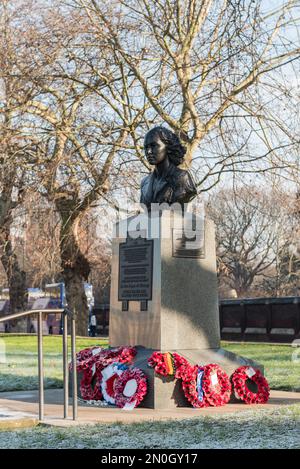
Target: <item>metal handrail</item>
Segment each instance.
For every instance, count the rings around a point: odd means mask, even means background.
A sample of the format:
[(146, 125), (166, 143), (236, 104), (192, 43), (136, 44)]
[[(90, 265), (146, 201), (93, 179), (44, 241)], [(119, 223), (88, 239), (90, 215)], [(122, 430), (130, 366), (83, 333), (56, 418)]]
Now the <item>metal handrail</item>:
[(64, 391), (64, 419), (68, 418), (68, 394), (69, 380), (68, 357), (68, 336), (67, 332), (68, 326), (68, 316), (71, 321), (71, 342), (72, 376), (72, 398), (73, 420), (77, 419), (78, 410), (77, 405), (77, 378), (76, 355), (76, 327), (74, 314), (67, 308), (62, 309), (46, 309), (30, 310), (23, 312), (16, 313), (0, 317), (0, 323), (36, 314), (38, 315), (38, 329), (37, 333), (38, 341), (38, 364), (39, 386), (39, 420), (44, 421), (44, 381), (43, 358), (43, 344), (42, 321), (43, 314), (63, 314), (63, 369)]

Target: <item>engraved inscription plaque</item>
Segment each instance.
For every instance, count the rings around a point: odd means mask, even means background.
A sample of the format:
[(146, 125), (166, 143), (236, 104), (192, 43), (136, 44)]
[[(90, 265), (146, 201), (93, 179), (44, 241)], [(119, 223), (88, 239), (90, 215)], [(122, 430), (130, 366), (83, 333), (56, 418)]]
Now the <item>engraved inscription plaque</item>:
[(146, 301), (152, 299), (152, 283), (153, 261), (153, 240), (149, 240), (142, 238), (133, 239), (128, 237), (125, 243), (120, 243), (119, 248), (119, 273), (118, 296), (118, 301)]
[(173, 257), (188, 258), (204, 258), (205, 256), (204, 230), (197, 230), (195, 231), (191, 230), (173, 229), (172, 244), (172, 253)]

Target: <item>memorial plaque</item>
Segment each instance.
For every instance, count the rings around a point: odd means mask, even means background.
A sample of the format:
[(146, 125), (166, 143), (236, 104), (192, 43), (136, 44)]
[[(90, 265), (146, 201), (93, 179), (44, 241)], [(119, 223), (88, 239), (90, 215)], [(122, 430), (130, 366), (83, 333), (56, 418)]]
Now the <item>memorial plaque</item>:
[(127, 238), (126, 242), (119, 245), (119, 273), (118, 296), (118, 301), (146, 301), (152, 299), (152, 285), (153, 263), (153, 240), (149, 240), (142, 238), (133, 239), (131, 238)]
[(173, 229), (172, 244), (172, 253), (173, 257), (188, 258), (205, 258), (204, 230), (193, 230)]

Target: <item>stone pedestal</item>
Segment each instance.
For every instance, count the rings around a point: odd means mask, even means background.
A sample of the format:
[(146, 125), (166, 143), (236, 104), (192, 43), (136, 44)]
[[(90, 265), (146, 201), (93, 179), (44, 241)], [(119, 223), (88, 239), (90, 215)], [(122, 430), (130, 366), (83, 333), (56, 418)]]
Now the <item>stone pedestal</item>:
[[(200, 364), (217, 363), (230, 375), (238, 366), (248, 363), (257, 367), (252, 361), (238, 357), (220, 348), (220, 336), (214, 226), (211, 220), (202, 220), (188, 212), (185, 217), (178, 213), (167, 210), (157, 215), (141, 214), (118, 223), (115, 228), (115, 235), (112, 246), (112, 276), (110, 310), (109, 343), (111, 347), (126, 345), (138, 346), (138, 353), (134, 364), (144, 370), (149, 380), (149, 392), (142, 406), (158, 409), (189, 405), (183, 395), (180, 383), (170, 379), (158, 377), (147, 364), (147, 360), (153, 351), (172, 352), (176, 351), (191, 362)], [(152, 248), (145, 257), (145, 265), (141, 259), (140, 266), (134, 264), (134, 257), (125, 257), (126, 267), (122, 266), (124, 259), (123, 248), (125, 242), (127, 252), (136, 253), (138, 260), (142, 249), (143, 241), (131, 241), (138, 236), (145, 240), (151, 240)], [(197, 242), (193, 243), (188, 240), (192, 230), (196, 230)], [(152, 277), (151, 296), (149, 300), (149, 273)], [(150, 264), (147, 256), (152, 255), (152, 274)], [(148, 271), (143, 275), (143, 267)], [(141, 294), (141, 300), (136, 298)], [(124, 292), (127, 299), (124, 301)], [(133, 300), (128, 299), (132, 295)]]

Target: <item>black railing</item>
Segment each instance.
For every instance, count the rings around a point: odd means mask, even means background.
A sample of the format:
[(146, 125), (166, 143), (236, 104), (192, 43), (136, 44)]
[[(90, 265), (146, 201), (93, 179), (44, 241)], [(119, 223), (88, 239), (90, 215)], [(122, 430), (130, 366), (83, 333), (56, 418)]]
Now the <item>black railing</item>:
[(291, 343), (296, 339), (300, 338), (300, 297), (282, 297), (278, 298), (263, 298), (222, 300), (219, 307), (220, 317), (221, 338), (225, 340), (262, 341)]
[(62, 337), (63, 341), (63, 372), (64, 394), (64, 419), (68, 418), (68, 405), (69, 379), (68, 356), (68, 317), (71, 322), (70, 333), (71, 331), (71, 350), (72, 372), (72, 398), (73, 420), (77, 420), (77, 379), (76, 356), (76, 327), (74, 314), (69, 309), (46, 309), (42, 310), (32, 310), (13, 314), (0, 317), (0, 323), (33, 315), (38, 315), (37, 322), (38, 326), (37, 330), (38, 344), (38, 368), (39, 390), (39, 420), (44, 421), (44, 378), (43, 355), (43, 342), (42, 321), (43, 315), (54, 314), (63, 314), (63, 333)]

